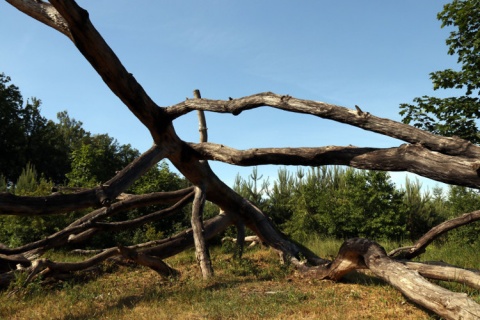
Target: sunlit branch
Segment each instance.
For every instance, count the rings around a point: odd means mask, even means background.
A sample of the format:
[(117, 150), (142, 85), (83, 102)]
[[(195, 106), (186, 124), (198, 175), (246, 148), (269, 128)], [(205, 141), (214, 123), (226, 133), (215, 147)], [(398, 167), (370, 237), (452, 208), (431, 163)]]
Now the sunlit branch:
[(187, 100), (176, 105), (166, 108), (166, 113), (173, 118), (178, 117), (194, 110), (200, 110), (237, 115), (246, 110), (267, 106), (291, 112), (308, 114), (354, 126), (414, 144), (420, 143), (428, 149), (452, 155), (461, 155), (465, 157), (478, 158), (480, 154), (480, 148), (468, 141), (455, 137), (442, 137), (399, 122), (384, 118), (377, 117), (361, 110), (357, 106), (355, 110), (331, 104), (316, 101), (299, 99), (285, 95), (280, 95), (269, 92), (265, 92), (241, 98), (228, 100), (219, 100), (197, 99)]

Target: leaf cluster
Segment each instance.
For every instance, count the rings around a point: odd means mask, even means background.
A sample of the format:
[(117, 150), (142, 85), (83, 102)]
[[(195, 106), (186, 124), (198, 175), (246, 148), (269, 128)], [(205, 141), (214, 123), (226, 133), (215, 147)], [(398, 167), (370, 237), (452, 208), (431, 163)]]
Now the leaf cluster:
[(403, 117), (403, 122), (440, 135), (449, 136), (458, 136), (476, 143), (480, 143), (478, 132), (477, 122), (480, 117), (480, 101), (478, 97), (480, 90), (480, 0), (455, 0), (446, 5), (437, 17), (442, 23), (442, 28), (447, 27), (452, 29), (446, 41), (449, 55), (456, 55), (460, 70), (447, 69), (430, 73), (434, 90), (449, 89), (464, 90), (464, 94), (457, 97), (437, 98), (428, 96), (418, 97), (413, 100), (414, 104), (400, 104), (400, 113)]

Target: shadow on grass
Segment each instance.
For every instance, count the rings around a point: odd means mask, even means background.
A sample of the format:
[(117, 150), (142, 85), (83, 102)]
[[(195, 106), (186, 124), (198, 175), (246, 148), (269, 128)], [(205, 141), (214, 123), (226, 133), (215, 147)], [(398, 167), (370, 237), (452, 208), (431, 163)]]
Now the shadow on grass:
[(367, 274), (370, 272), (366, 270), (363, 271), (354, 271), (344, 276), (341, 282), (346, 283), (352, 283), (361, 285), (366, 286), (389, 286), (386, 282), (373, 275)]
[(259, 280), (254, 278), (240, 279), (234, 279), (218, 277), (211, 280), (205, 281), (200, 279), (168, 280), (152, 283), (144, 288), (141, 294), (124, 295), (112, 300), (107, 304), (101, 307), (93, 308), (74, 314), (65, 315), (64, 320), (102, 319), (113, 314), (117, 314), (121, 315), (124, 311), (133, 309), (140, 304), (161, 304), (169, 299), (175, 298), (180, 304), (189, 302), (190, 304), (201, 303), (205, 299), (205, 295), (209, 296), (213, 293), (219, 292), (230, 289), (236, 290), (242, 285), (254, 282), (259, 282)]

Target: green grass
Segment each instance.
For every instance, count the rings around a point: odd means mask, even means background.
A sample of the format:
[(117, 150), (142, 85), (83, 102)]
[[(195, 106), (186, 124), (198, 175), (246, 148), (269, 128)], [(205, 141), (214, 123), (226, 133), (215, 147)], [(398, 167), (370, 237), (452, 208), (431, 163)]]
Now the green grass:
[[(430, 315), (409, 302), (396, 290), (376, 279), (362, 274), (352, 274), (339, 283), (308, 278), (279, 263), (278, 256), (271, 250), (259, 247), (255, 249), (248, 249), (243, 259), (237, 260), (219, 248), (214, 248), (211, 253), (216, 277), (207, 281), (202, 280), (192, 251), (185, 252), (167, 260), (171, 266), (181, 271), (180, 278), (163, 279), (151, 270), (141, 267), (106, 267), (107, 273), (101, 275), (45, 285), (37, 281), (24, 288), (20, 286), (22, 279), (18, 278), (17, 285), (0, 293), (0, 319), (285, 319), (432, 319)], [(323, 256), (334, 256), (341, 245), (340, 241), (317, 238), (307, 243), (308, 247)], [(436, 253), (444, 260), (453, 256), (455, 260), (461, 256), (468, 257), (478, 251), (468, 249), (457, 256), (457, 248), (440, 247)], [(61, 253), (49, 253), (52, 259), (68, 258)], [(476, 264), (476, 258), (467, 258), (466, 265)], [(478, 299), (478, 292), (468, 292), (473, 298)]]

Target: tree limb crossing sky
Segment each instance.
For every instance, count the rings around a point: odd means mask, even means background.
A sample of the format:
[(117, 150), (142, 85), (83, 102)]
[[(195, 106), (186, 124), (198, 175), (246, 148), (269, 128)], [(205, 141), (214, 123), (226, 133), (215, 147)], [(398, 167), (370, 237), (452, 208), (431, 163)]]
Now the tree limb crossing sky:
[[(411, 101), (415, 97), (425, 95), (447, 96), (446, 92), (433, 92), (429, 72), (457, 67), (456, 57), (448, 56), (445, 43), (449, 30), (440, 28), (436, 15), (448, 1), (383, 1), (259, 1), (128, 1), (82, 1), (77, 2), (89, 12), (93, 23), (127, 68), (159, 105), (166, 106), (177, 103), (192, 95), (193, 89), (199, 89), (205, 98), (218, 99), (235, 98), (265, 91), (331, 103), (351, 108), (357, 105), (373, 115), (400, 120), (398, 104)], [(123, 144), (129, 143), (142, 152), (151, 146), (152, 140), (148, 132), (109, 89), (67, 38), (2, 2), (0, 6), (0, 44), (0, 71), (11, 77), (25, 98), (36, 97), (42, 100), (42, 115), (55, 120), (57, 112), (67, 110), (70, 116), (83, 122), (85, 129), (94, 133), (107, 133)], [(365, 131), (318, 118), (262, 108), (237, 115), (207, 113), (209, 141), (241, 149), (256, 147), (288, 147), (342, 145), (381, 147), (398, 146), (401, 142)], [(197, 142), (199, 138), (196, 114), (192, 113), (175, 121), (176, 131), (183, 140)], [(236, 173), (246, 177), (252, 169), (212, 163), (213, 170), (228, 184), (232, 186)], [(259, 173), (275, 179), (278, 166), (259, 167)], [(392, 175), (397, 184), (404, 183), (405, 173)], [(425, 186), (436, 185), (425, 180)]]

